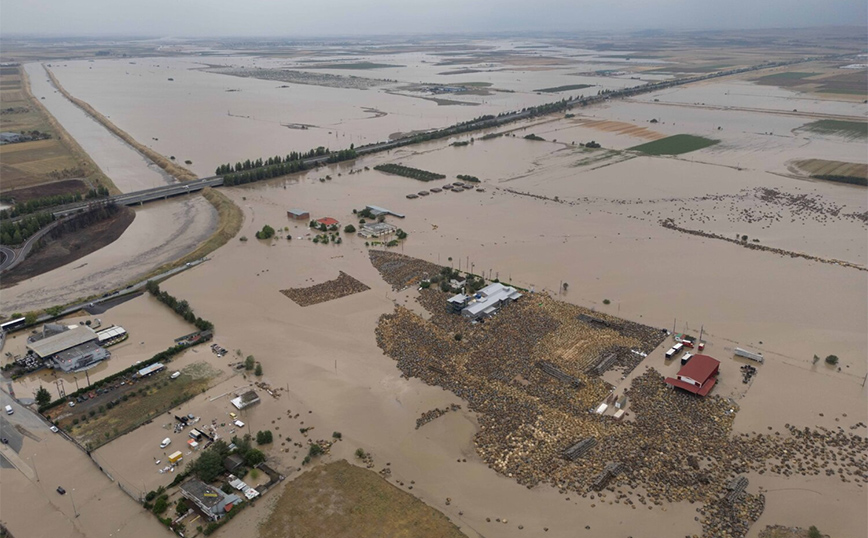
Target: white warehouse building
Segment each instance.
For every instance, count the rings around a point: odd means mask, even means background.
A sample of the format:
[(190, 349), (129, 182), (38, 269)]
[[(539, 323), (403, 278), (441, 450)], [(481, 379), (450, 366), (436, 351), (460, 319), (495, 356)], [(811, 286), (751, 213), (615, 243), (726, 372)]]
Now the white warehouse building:
[(453, 309), (456, 310), (461, 306), (461, 314), (466, 318), (475, 320), (481, 318), (490, 317), (505, 303), (514, 301), (520, 298), (522, 294), (512, 287), (504, 285), (500, 283), (492, 283), (478, 291), (477, 293), (471, 296), (467, 296), (460, 294), (454, 296), (448, 300)]

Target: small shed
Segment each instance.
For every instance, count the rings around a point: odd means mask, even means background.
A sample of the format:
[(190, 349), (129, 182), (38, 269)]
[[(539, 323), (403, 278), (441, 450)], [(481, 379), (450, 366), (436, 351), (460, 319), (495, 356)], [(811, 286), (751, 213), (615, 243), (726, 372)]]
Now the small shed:
[(287, 211), (287, 216), (292, 219), (297, 220), (309, 220), (310, 216), (309, 212), (301, 209), (291, 209)]
[(243, 460), (240, 455), (236, 454), (231, 454), (224, 459), (223, 464), (224, 468), (229, 472), (233, 472), (239, 468), (243, 465)]

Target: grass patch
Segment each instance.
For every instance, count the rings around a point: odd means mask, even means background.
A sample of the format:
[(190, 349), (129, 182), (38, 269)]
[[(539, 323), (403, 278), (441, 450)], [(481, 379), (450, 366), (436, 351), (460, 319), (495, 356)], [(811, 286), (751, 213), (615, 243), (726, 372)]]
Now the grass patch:
[(767, 75), (756, 79), (755, 82), (762, 85), (766, 85), (782, 87), (787, 87), (800, 85), (810, 81), (804, 81), (804, 79), (821, 74), (816, 72), (786, 72)]
[(840, 136), (848, 140), (857, 139), (868, 139), (868, 122), (857, 122), (837, 120), (819, 120), (802, 126), (798, 129), (821, 134), (826, 134)]
[(287, 484), (266, 522), (260, 526), (259, 538), (311, 537), (326, 536), (333, 538), (370, 538), (386, 536), (397, 538), (463, 538), (464, 534), (441, 513), (409, 494), (392, 485), (375, 473), (352, 465), (344, 460), (316, 467)]
[(813, 176), (838, 176), (855, 178), (868, 179), (868, 165), (861, 163), (854, 163), (842, 161), (833, 161), (821, 159), (807, 159), (794, 162), (795, 167)]
[(719, 141), (693, 135), (679, 134), (629, 148), (628, 149), (641, 152), (650, 155), (676, 155), (690, 152), (712, 146), (720, 142)]
[[(62, 404), (46, 414), (62, 429), (72, 428), (70, 434), (84, 446), (88, 446), (93, 450), (131, 431), (209, 388), (213, 379), (218, 378), (221, 373), (203, 361), (186, 366), (181, 371), (182, 375), (174, 380), (169, 379), (172, 370), (166, 370), (141, 380), (129, 382), (93, 399), (78, 404), (71, 408)], [(109, 402), (117, 402), (109, 408)]]
[(587, 84), (573, 84), (571, 85), (566, 85), (560, 86), (533, 90), (536, 92), (547, 93), (554, 93), (567, 91), (578, 90), (593, 87), (593, 85)]

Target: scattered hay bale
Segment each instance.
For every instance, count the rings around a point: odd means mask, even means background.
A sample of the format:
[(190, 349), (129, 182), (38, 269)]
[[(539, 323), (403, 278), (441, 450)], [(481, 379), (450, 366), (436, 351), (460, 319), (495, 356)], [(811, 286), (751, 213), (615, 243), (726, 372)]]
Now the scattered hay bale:
[(361, 282), (341, 271), (340, 270), (339, 276), (335, 279), (304, 288), (289, 288), (280, 292), (300, 306), (305, 307), (336, 299), (365, 291), (371, 289)]

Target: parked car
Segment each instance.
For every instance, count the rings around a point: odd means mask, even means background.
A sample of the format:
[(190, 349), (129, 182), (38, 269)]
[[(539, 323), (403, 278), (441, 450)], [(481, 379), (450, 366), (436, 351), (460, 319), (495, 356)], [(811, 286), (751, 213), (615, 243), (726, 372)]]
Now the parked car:
[(50, 428), (50, 431), (54, 433), (58, 433), (59, 429), (54, 425), (53, 424)]
[(58, 486), (56, 491), (60, 494), (63, 495), (67, 492), (66, 491), (63, 487), (59, 486)]
[(11, 415), (14, 414), (14, 411), (11, 405), (6, 405), (5, 407), (5, 411), (7, 415)]

